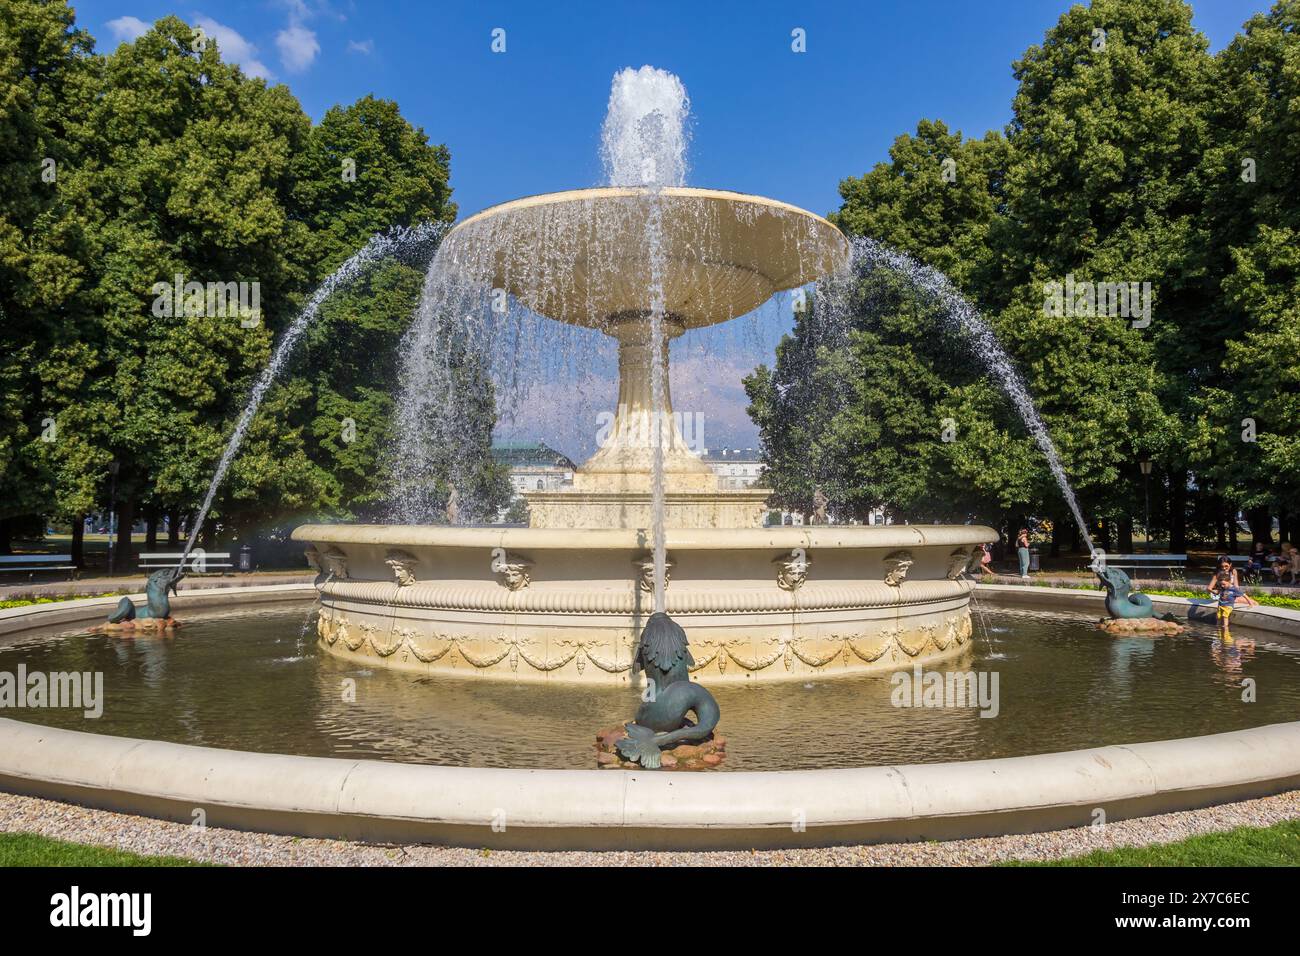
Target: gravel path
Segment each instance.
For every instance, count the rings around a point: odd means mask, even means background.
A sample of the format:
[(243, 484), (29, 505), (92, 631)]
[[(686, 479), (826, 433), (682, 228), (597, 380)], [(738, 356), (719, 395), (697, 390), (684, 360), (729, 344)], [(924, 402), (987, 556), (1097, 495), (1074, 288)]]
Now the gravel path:
[(1300, 817), (1300, 790), (1221, 806), (1111, 823), (1097, 832), (1089, 827), (1043, 833), (930, 843), (885, 844), (771, 851), (726, 852), (576, 851), (553, 852), (491, 851), (423, 845), (379, 845), (281, 836), (211, 828), (199, 833), (184, 825), (0, 792), (0, 832), (30, 832), (49, 837), (153, 855), (169, 855), (233, 865), (316, 866), (426, 865), (449, 866), (625, 866), (984, 865), (1012, 859), (1053, 859), (1103, 849), (1177, 841), (1193, 835), (1222, 831), (1245, 825), (1265, 826)]

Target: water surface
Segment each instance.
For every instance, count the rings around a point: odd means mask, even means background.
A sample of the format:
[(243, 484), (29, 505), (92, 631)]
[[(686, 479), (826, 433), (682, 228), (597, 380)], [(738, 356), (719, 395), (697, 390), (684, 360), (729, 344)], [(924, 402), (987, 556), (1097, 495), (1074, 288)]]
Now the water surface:
[[(461, 766), (576, 768), (594, 766), (591, 744), (596, 730), (630, 719), (639, 701), (636, 690), (566, 684), (501, 683), (478, 679), (422, 677), (380, 668), (364, 669), (323, 652), (314, 643), (315, 608), (303, 604), (193, 617), (173, 638), (126, 639), (66, 632), (0, 638), (0, 671), (102, 671), (106, 690), (103, 717), (90, 721), (78, 710), (0, 710), (0, 715), (83, 731), (226, 748), (323, 756), (364, 757)], [(881, 765), (1010, 756), (1221, 732), (1300, 718), (1300, 641), (1238, 629), (1229, 645), (1211, 628), (1196, 627), (1182, 637), (1114, 639), (1100, 634), (1084, 616), (1036, 611), (991, 610), (976, 616), (976, 636), (966, 657), (941, 667), (998, 674), (998, 717), (983, 718), (972, 708), (902, 708), (890, 703), (895, 687), (889, 675), (714, 687), (729, 745), (725, 770), (766, 770)], [(1255, 680), (1257, 703), (1242, 702), (1243, 678)], [(355, 702), (344, 698), (348, 680), (355, 681)]]

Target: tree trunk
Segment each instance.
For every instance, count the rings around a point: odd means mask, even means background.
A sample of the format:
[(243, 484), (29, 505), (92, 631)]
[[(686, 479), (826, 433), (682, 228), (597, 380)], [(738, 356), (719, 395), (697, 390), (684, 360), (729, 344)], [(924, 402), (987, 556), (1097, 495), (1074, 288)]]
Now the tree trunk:
[(1170, 553), (1185, 553), (1187, 545), (1186, 526), (1187, 483), (1188, 476), (1186, 470), (1175, 469), (1170, 475), (1169, 502), (1169, 540), (1168, 545)]
[(1058, 558), (1060, 555), (1062, 543), (1065, 537), (1065, 531), (1063, 522), (1059, 520), (1054, 520), (1052, 528), (1050, 554), (1051, 558)]
[(1289, 511), (1285, 508), (1279, 508), (1279, 541), (1290, 541), (1293, 543), (1294, 532), (1291, 526), (1291, 517)]
[(1118, 539), (1119, 537), (1118, 546), (1120, 551), (1124, 553), (1134, 553), (1134, 547), (1133, 535), (1134, 531), (1134, 523), (1131, 516), (1126, 516), (1119, 521)]
[(78, 568), (84, 568), (84, 540), (85, 514), (75, 514), (72, 520), (71, 561)]
[(1267, 545), (1273, 544), (1272, 533), (1272, 516), (1268, 506), (1258, 506), (1247, 510), (1246, 518), (1252, 533), (1252, 543), (1263, 543)]
[(10, 522), (10, 518), (0, 518), (0, 554), (8, 555), (12, 554), (12, 548)]
[(167, 511), (168, 522), (167, 543), (169, 549), (174, 549), (179, 547), (180, 535), (180, 512), (178, 508), (172, 508)]
[(1237, 516), (1238, 510), (1235, 503), (1228, 505), (1228, 530), (1230, 553), (1235, 554), (1239, 553), (1239, 545)]
[(1222, 499), (1216, 496), (1216, 549), (1220, 554), (1224, 553), (1227, 547), (1227, 531), (1226, 506)]
[(152, 503), (145, 508), (146, 520), (146, 551), (153, 552), (157, 550), (158, 540), (159, 508)]
[(116, 574), (123, 574), (130, 573), (133, 554), (133, 546), (131, 529), (134, 523), (136, 509), (134, 500), (129, 497), (119, 503), (117, 515), (117, 535), (114, 545), (114, 569)]

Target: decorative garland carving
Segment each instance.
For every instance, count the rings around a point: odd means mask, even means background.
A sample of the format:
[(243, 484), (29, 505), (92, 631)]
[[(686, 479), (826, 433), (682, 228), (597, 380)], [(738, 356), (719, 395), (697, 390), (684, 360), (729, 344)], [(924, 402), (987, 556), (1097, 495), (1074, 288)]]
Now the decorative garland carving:
[(576, 658), (576, 666), (580, 675), (584, 672), (586, 663), (590, 662), (605, 673), (616, 674), (630, 670), (632, 649), (630, 644), (624, 645), (629, 663), (622, 664), (600, 657), (593, 653), (591, 640), (563, 640), (559, 642), (561, 646), (572, 646), (576, 648), (576, 653), (582, 654)]
[[(381, 657), (389, 657), (406, 644), (409, 636), (412, 633), (409, 628), (400, 628), (390, 627), (390, 644), (381, 646), (375, 642), (373, 632), (369, 636), (371, 645), (377, 655)], [(392, 636), (395, 630), (397, 634), (396, 640)]]
[[(537, 656), (532, 649), (538, 641), (498, 636), (499, 647), (480, 657), (466, 647), (481, 638), (430, 634), (435, 641), (443, 642), (440, 648), (424, 649), (417, 643), (423, 633), (416, 627), (390, 625), (388, 641), (380, 645), (376, 638), (381, 626), (369, 621), (353, 622), (345, 616), (323, 607), (318, 611), (317, 636), (329, 647), (341, 642), (354, 653), (368, 645), (364, 653), (387, 658), (404, 649), (422, 663), (431, 665), (456, 650), (468, 665), (480, 670), (492, 668), (509, 658), (510, 669), (516, 671), (521, 660), (534, 670), (544, 673), (555, 671), (574, 661), (581, 676), (588, 661), (604, 673), (621, 674), (630, 670), (631, 645), (623, 645), (629, 663), (620, 663), (601, 656), (593, 640), (565, 640), (558, 643), (568, 650), (554, 657)], [(969, 614), (953, 614), (938, 622), (922, 625), (906, 632), (896, 624), (880, 632), (882, 643), (870, 651), (860, 646), (861, 637), (851, 635), (789, 640), (772, 638), (762, 643), (775, 646), (771, 653), (747, 658), (739, 649), (749, 641), (703, 642), (695, 646), (700, 653), (690, 670), (697, 673), (717, 663), (718, 673), (724, 674), (729, 661), (750, 673), (766, 670), (780, 660), (788, 672), (795, 659), (816, 670), (830, 665), (840, 656), (847, 667), (853, 657), (872, 665), (889, 653), (897, 661), (900, 649), (907, 658), (917, 658), (930, 647), (939, 652), (968, 643), (973, 631)], [(830, 647), (818, 655), (806, 648), (817, 642)], [(919, 643), (908, 643), (904, 633), (920, 634)]]
[(456, 646), (456, 640), (452, 638), (447, 638), (440, 635), (434, 635), (435, 639), (441, 639), (447, 642), (441, 651), (427, 653), (422, 650), (411, 636), (407, 641), (407, 646), (411, 654), (419, 661), (426, 664), (433, 663), (441, 659), (453, 650)]

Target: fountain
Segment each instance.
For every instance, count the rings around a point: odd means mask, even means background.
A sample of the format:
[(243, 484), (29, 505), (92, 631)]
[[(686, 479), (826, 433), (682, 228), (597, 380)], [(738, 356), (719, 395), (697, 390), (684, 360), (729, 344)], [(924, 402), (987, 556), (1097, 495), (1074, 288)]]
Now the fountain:
[[(798, 288), (846, 269), (850, 244), (829, 221), (793, 206), (758, 196), (684, 186), (684, 90), (672, 75), (646, 68), (616, 76), (604, 138), (610, 186), (523, 198), (487, 209), (461, 222), (446, 236), (432, 262), (413, 342), (431, 341), (432, 325), (501, 289), (532, 316), (604, 333), (618, 342), (618, 407), (608, 440), (575, 474), (572, 487), (527, 493), (530, 527), (415, 525), (307, 525), (294, 530), (318, 572), (320, 642), (331, 653), (406, 670), (504, 679), (628, 683), (638, 636), (653, 611), (666, 611), (689, 632), (696, 678), (707, 682), (794, 679), (899, 667), (957, 655), (970, 641), (970, 582), (963, 574), (978, 544), (997, 537), (989, 527), (928, 525), (761, 527), (768, 489), (726, 489), (687, 445), (675, 422), (668, 386), (668, 341), (684, 332), (741, 317), (781, 291)], [(428, 397), (410, 386), (402, 404), (417, 405)]]
[[(396, 442), (396, 525), (309, 525), (295, 531), (318, 570), (316, 628), (328, 655), (302, 652), (304, 584), (186, 591), (184, 640), (120, 640), (170, 626), (172, 569), (151, 576), (146, 604), (93, 598), (0, 611), (0, 662), (0, 682), (23, 719), (0, 718), (0, 783), (8, 790), (187, 823), (202, 805), (209, 826), (348, 838), (511, 848), (743, 848), (1019, 833), (1092, 825), (1099, 806), (1111, 821), (1294, 790), (1300, 780), (1300, 699), (1293, 680), (1300, 615), (1280, 608), (1242, 609), (1242, 636), (1202, 627), (1205, 602), (1133, 594), (1126, 576), (1096, 556), (1108, 611), (1126, 623), (1165, 611), (1188, 617), (1185, 640), (1101, 640), (1079, 611), (1102, 606), (1101, 594), (1049, 588), (988, 587), (983, 647), (970, 644), (971, 554), (994, 531), (972, 526), (828, 525), (823, 495), (809, 527), (759, 527), (764, 492), (720, 489), (677, 430), (668, 387), (669, 339), (685, 330), (731, 321), (777, 292), (814, 282), (830, 333), (863, 269), (890, 268), (936, 299), (1017, 405), (1082, 526), (1061, 462), (1022, 382), (985, 323), (940, 274), (865, 239), (850, 245), (822, 218), (768, 199), (684, 186), (685, 92), (675, 78), (648, 69), (619, 74), (606, 127), (607, 187), (508, 202), (461, 223), (438, 248), (405, 350)], [(619, 409), (609, 436), (567, 489), (531, 494), (529, 528), (454, 526), (481, 513), (464, 453), (481, 445), (457, 405), (480, 411), (499, 397), (481, 385), (495, 355), (493, 386), (531, 360), (546, 329), (573, 332), (571, 359), (605, 336), (619, 348)], [(435, 227), (377, 238), (329, 279), (286, 332), (233, 432), (196, 523), (194, 537), (264, 393), (330, 289), (375, 258), (442, 235)], [(23, 705), (24, 673), (75, 677), (107, 674), (117, 705), (92, 715), (78, 707)], [(733, 770), (698, 777), (560, 769), (590, 764), (591, 731), (629, 714), (623, 684), (647, 675), (635, 721), (598, 734), (597, 765)], [(925, 664), (969, 652), (931, 702)], [(373, 672), (377, 666), (483, 679), (429, 681)], [(1242, 708), (1244, 674), (1275, 690)], [(338, 693), (341, 672), (367, 681), (359, 694)], [(546, 680), (547, 693), (522, 697), (513, 682)], [(732, 750), (713, 732), (725, 711)], [(68, 633), (108, 611), (111, 624)]]

